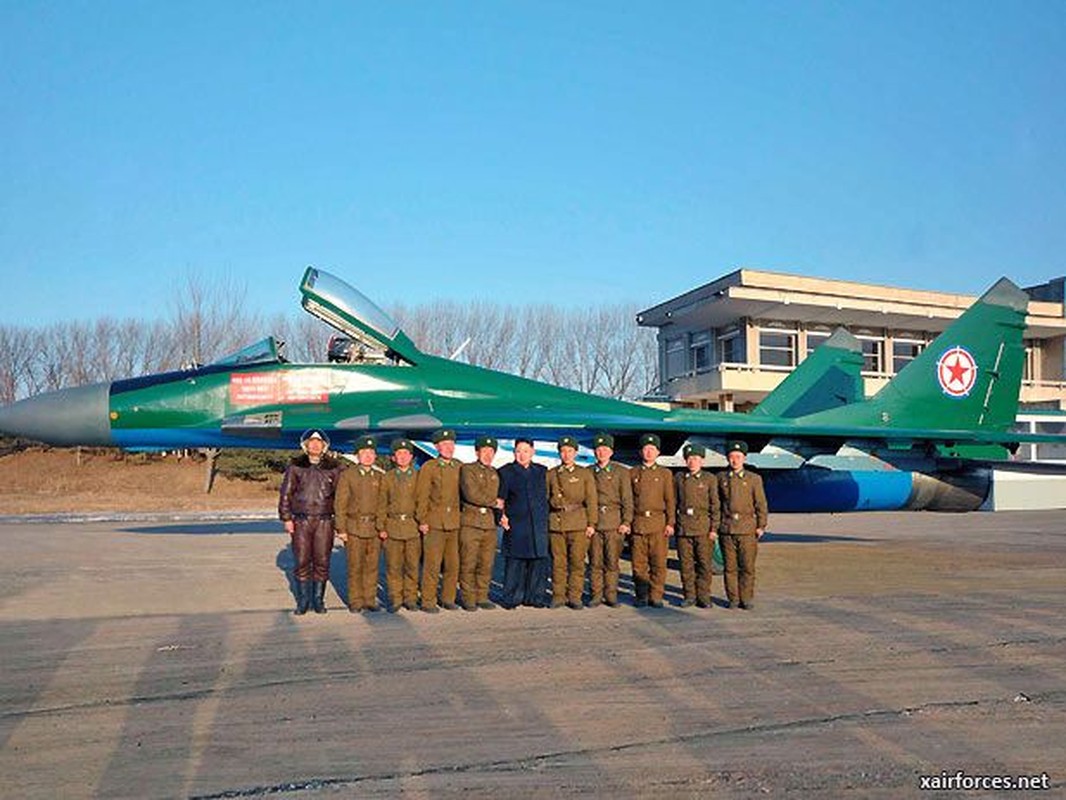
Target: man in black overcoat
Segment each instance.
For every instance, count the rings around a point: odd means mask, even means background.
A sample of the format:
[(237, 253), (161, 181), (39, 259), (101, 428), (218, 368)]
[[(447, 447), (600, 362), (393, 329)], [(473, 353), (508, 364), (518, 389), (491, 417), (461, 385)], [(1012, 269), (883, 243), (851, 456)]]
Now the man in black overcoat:
[(548, 525), (547, 468), (533, 462), (534, 446), (531, 439), (520, 438), (515, 440), (515, 461), (499, 469), (499, 493), (503, 534), (501, 551), (505, 561), (504, 583), (501, 601), (504, 608), (513, 608), (519, 605), (546, 607), (548, 603), (548, 581), (551, 569)]

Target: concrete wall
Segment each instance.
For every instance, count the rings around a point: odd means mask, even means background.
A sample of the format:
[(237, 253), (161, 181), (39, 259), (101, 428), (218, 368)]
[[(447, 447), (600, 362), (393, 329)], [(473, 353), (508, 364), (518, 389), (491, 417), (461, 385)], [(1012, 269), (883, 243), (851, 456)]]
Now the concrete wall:
[(1038, 475), (999, 470), (993, 470), (992, 489), (982, 509), (992, 511), (1066, 509), (1066, 475)]

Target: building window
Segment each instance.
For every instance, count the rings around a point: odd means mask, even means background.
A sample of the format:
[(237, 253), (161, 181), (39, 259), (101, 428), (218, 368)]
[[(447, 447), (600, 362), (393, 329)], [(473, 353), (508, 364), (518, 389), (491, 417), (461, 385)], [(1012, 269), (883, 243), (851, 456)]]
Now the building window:
[(827, 340), (831, 335), (829, 331), (808, 330), (806, 336), (806, 355), (809, 356), (813, 351)]
[(884, 340), (880, 338), (867, 337), (859, 336), (864, 360), (863, 372), (867, 373), (882, 374), (884, 365)]
[(719, 352), (719, 363), (728, 364), (741, 364), (745, 363), (745, 356), (743, 346), (743, 340), (738, 330), (734, 330), (719, 336), (718, 340)]
[(702, 372), (708, 370), (712, 365), (712, 337), (710, 331), (701, 331), (692, 334), (690, 346), (691, 354), (691, 367), (696, 372)]
[(794, 367), (796, 363), (796, 345), (797, 335), (795, 331), (768, 329), (764, 329), (759, 331), (759, 358), (760, 364), (765, 366)]
[(924, 350), (925, 346), (924, 341), (912, 339), (897, 338), (893, 340), (893, 371), (896, 375)]
[(684, 375), (686, 371), (686, 362), (685, 337), (676, 337), (666, 341), (666, 378), (671, 379)]
[[(1055, 443), (1037, 443), (1036, 448), (1036, 461), (1066, 461), (1066, 445)], [(1066, 431), (1066, 423), (1059, 421), (1036, 421), (1035, 426), (1035, 432), (1041, 434), (1052, 434), (1062, 436)]]

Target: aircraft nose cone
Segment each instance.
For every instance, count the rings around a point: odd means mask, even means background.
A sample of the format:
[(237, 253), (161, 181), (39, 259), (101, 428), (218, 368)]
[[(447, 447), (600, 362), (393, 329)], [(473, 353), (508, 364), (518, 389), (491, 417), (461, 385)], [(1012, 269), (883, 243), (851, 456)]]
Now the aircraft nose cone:
[(0, 432), (54, 445), (112, 445), (109, 416), (109, 384), (103, 383), (49, 392), (0, 408)]

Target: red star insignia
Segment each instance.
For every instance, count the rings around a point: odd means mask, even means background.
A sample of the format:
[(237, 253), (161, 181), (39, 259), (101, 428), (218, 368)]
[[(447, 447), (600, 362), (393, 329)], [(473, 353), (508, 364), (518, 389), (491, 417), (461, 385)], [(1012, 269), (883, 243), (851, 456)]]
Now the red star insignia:
[(969, 370), (969, 368), (963, 365), (959, 356), (957, 354), (956, 356), (954, 364), (946, 365), (951, 375), (949, 382), (952, 383), (964, 383), (964, 377)]

